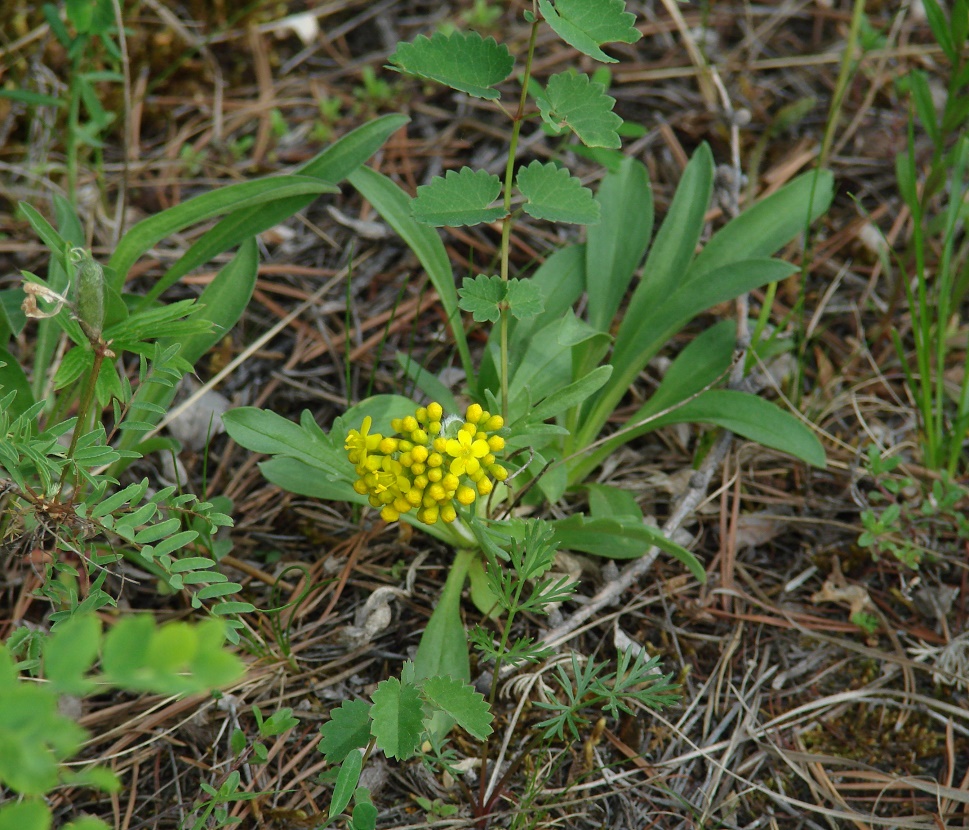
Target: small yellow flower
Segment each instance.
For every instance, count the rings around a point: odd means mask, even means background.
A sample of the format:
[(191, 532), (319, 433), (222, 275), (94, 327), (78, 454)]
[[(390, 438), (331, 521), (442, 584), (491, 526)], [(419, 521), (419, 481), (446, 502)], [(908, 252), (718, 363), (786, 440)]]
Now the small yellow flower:
[(457, 438), (447, 439), (445, 447), (446, 452), (453, 459), (449, 467), (452, 474), (459, 476), (463, 474), (476, 472), (480, 467), (479, 459), (485, 457), (489, 452), (488, 442), (482, 439), (473, 439), (469, 433), (463, 429), (457, 433)]

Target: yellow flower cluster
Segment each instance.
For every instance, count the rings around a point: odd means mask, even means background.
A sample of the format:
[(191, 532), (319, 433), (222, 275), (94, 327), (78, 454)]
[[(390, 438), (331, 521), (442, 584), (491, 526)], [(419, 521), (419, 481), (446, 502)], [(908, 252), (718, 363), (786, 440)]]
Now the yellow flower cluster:
[(457, 515), (454, 501), (466, 506), (492, 491), (495, 481), (507, 479), (507, 470), (496, 462), (496, 454), (504, 448), (504, 438), (492, 433), (502, 428), (504, 422), (500, 415), (492, 415), (477, 404), (468, 406), (463, 423), (454, 419), (445, 425), (441, 404), (432, 403), (417, 409), (414, 415), (392, 420), (393, 436), (385, 437), (378, 433), (370, 434), (372, 419), (368, 416), (364, 420), (359, 431), (350, 429), (344, 448), (359, 477), (353, 484), (356, 493), (369, 496), (370, 505), (381, 509), (381, 517), (388, 522), (396, 521), (404, 513), (415, 510), (418, 519), (427, 524), (454, 521)]

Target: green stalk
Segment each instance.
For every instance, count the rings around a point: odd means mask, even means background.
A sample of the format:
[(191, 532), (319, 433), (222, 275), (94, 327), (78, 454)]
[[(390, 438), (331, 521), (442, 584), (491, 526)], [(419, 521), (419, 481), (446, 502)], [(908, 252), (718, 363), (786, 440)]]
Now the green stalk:
[[(536, 17), (532, 25), (522, 81), (522, 89), (517, 110), (513, 118), (512, 135), (510, 140), (503, 187), (503, 201), (505, 213), (502, 223), (500, 250), (500, 275), (503, 282), (507, 283), (509, 279), (510, 234), (513, 222), (511, 210), (512, 192), (515, 169), (515, 159), (522, 123), (525, 117), (529, 82), (537, 38), (538, 22)], [(500, 342), (500, 377), (502, 416), (507, 422), (508, 414), (509, 362), (508, 334), (509, 328), (509, 309), (503, 304), (500, 310), (499, 332)]]

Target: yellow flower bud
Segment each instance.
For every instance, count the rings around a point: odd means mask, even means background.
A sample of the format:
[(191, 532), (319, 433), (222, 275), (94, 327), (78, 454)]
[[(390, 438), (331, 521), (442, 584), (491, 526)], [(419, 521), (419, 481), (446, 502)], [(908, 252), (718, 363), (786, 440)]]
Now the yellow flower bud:
[(475, 501), (476, 495), (475, 490), (468, 486), (462, 485), (457, 490), (456, 497), (459, 503), (466, 506), (471, 504)]
[(396, 521), (400, 518), (399, 512), (389, 505), (383, 507), (380, 512), (381, 518), (388, 523)]
[(387, 437), (382, 440), (378, 446), (378, 450), (385, 455), (390, 455), (397, 451), (398, 445), (398, 440), (393, 438)]
[(440, 422), (443, 416), (443, 408), (438, 402), (432, 402), (427, 407), (427, 414), (430, 420), (433, 421)]
[(452, 504), (449, 503), (444, 505), (440, 509), (440, 519), (446, 523), (451, 523), (456, 519), (457, 515), (456, 510)]
[(466, 410), (465, 420), (473, 424), (478, 424), (484, 413), (482, 407), (476, 403), (472, 403)]
[(488, 445), (492, 452), (499, 452), (504, 448), (505, 444), (504, 438), (498, 435), (491, 435), (487, 441)]
[(481, 427), (483, 429), (490, 432), (501, 429), (504, 425), (504, 421), (502, 416), (496, 414), (491, 416)]
[(481, 496), (485, 496), (492, 492), (493, 488), (492, 481), (487, 477), (483, 477), (476, 482), (478, 492)]

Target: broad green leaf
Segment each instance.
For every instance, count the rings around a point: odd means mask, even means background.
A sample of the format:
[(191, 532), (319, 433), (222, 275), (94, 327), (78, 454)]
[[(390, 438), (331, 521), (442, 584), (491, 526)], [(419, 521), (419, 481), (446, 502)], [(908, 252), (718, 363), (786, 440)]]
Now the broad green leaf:
[(28, 378), (15, 358), (4, 348), (0, 345), (0, 399), (10, 392), (15, 392), (16, 396), (8, 406), (5, 412), (12, 418), (16, 418), (29, 408), (34, 402)]
[(760, 201), (729, 222), (714, 235), (697, 256), (685, 277), (685, 281), (692, 283), (707, 274), (730, 263), (773, 255), (797, 236), (828, 209), (833, 197), (833, 177), (830, 171), (820, 170), (801, 175), (774, 193)]
[(475, 553), (467, 551), (458, 551), (452, 564), (440, 596), (435, 606), (421, 639), (415, 659), (415, 672), (418, 679), (447, 675), (466, 682), (470, 680), (470, 668), (466, 633), (460, 611), (460, 600), (470, 560)]
[(600, 210), (591, 190), (583, 186), (578, 178), (572, 176), (569, 171), (550, 162), (545, 164), (537, 160), (519, 169), (516, 179), (517, 187), (526, 200), (523, 206), (524, 211), (537, 219), (578, 224), (594, 224), (600, 221)]
[[(692, 282), (685, 281), (662, 303), (646, 311), (637, 322), (637, 330), (621, 356), (622, 364), (617, 363), (617, 356), (614, 351), (613, 360), (616, 370), (607, 387), (597, 399), (590, 413), (583, 415), (583, 420), (575, 439), (574, 449), (585, 447), (596, 438), (630, 383), (670, 338), (700, 312), (766, 284), (784, 279), (796, 270), (795, 266), (778, 260), (766, 259), (756, 259), (728, 263)], [(573, 484), (579, 481), (570, 470), (570, 478)], [(625, 378), (625, 387), (619, 378)]]
[(455, 32), (448, 35), (437, 33), (431, 38), (421, 35), (411, 43), (400, 43), (388, 60), (398, 69), (406, 73), (438, 82), (478, 98), (496, 100), (500, 95), (493, 87), (507, 78), (512, 72), (514, 59), (505, 45), (499, 45), (493, 37), (483, 38), (475, 32)]
[[(176, 339), (162, 338), (158, 343), (163, 350), (177, 341), (180, 345), (178, 356), (194, 365), (234, 327), (246, 309), (253, 292), (258, 272), (258, 248), (254, 237), (243, 242), (238, 251), (202, 292), (198, 302), (199, 307), (191, 318), (208, 329)], [(154, 384), (148, 389), (139, 390), (139, 402), (149, 407), (161, 407), (161, 411), (142, 411), (136, 414), (139, 420), (156, 426), (170, 406), (177, 392), (177, 388)], [(119, 445), (123, 449), (129, 449), (139, 441), (139, 431), (131, 431), (123, 436)]]
[(630, 491), (611, 485), (593, 483), (584, 486), (589, 494), (589, 505), (590, 513), (593, 519), (603, 518), (610, 519), (633, 519), (639, 522), (643, 521), (643, 513), (634, 495)]
[(339, 707), (330, 710), (330, 719), (320, 727), (321, 739), (317, 749), (323, 753), (328, 764), (340, 764), (352, 750), (365, 748), (370, 741), (370, 705), (364, 700), (345, 700)]
[(729, 320), (723, 320), (698, 335), (677, 356), (667, 370), (659, 386), (642, 407), (631, 416), (617, 433), (593, 451), (576, 460), (570, 468), (570, 475), (574, 481), (581, 481), (619, 447), (656, 428), (655, 416), (682, 403), (723, 377), (732, 360), (736, 338), (736, 322)]
[(461, 318), (449, 256), (437, 232), (415, 220), (411, 215), (409, 198), (397, 185), (385, 176), (367, 167), (361, 167), (348, 176), (348, 180), (401, 237), (422, 264), (439, 296), (453, 334), (469, 384), (474, 387), (475, 372)]
[(756, 442), (792, 455), (821, 469), (827, 465), (823, 447), (812, 430), (799, 419), (758, 396), (737, 391), (717, 389), (705, 392), (671, 412), (660, 417), (653, 423), (653, 429), (673, 423), (707, 423), (716, 425)]
[(479, 275), (474, 278), (465, 278), (459, 293), (460, 298), (459, 303), (462, 309), (472, 314), (474, 320), (478, 322), (497, 322), (500, 318), (502, 308), (507, 309), (513, 318), (521, 319), (535, 316), (542, 311), (542, 299), (539, 290), (528, 281), (515, 279), (504, 281), (497, 275)]
[(97, 658), (101, 642), (101, 621), (95, 614), (76, 614), (51, 633), (44, 647), (44, 675), (56, 691), (63, 694), (82, 695), (90, 691), (92, 683), (84, 677)]
[(354, 473), (342, 450), (312, 439), (302, 427), (273, 412), (249, 407), (243, 407), (224, 413), (223, 422), (229, 435), (242, 446), (255, 452), (292, 457), (314, 466), (337, 478), (347, 478)]
[(358, 783), (362, 769), (362, 756), (360, 752), (352, 750), (345, 757), (341, 765), (334, 789), (328, 813), (330, 818), (340, 815), (350, 802)]
[(635, 43), (643, 36), (635, 27), (635, 15), (625, 12), (625, 0), (553, 0), (539, 0), (539, 8), (543, 17), (560, 37), (579, 51), (602, 62), (614, 63), (618, 61), (605, 53), (599, 48), (603, 43), (616, 42)]
[(121, 292), (130, 267), (157, 243), (176, 232), (216, 216), (267, 204), (277, 200), (309, 195), (338, 192), (334, 185), (309, 176), (289, 175), (229, 185), (193, 198), (141, 221), (129, 230), (120, 241), (107, 265), (114, 271), (112, 287)]
[(700, 582), (705, 582), (705, 572), (703, 566), (692, 553), (668, 539), (660, 529), (636, 520), (624, 519), (606, 519), (590, 518), (582, 514), (574, 514), (568, 518), (552, 522), (555, 542), (562, 548), (576, 550), (616, 559), (629, 559), (641, 557), (654, 545), (683, 563)]
[(504, 216), (506, 212), (502, 205), (495, 207), (491, 204), (498, 198), (501, 188), (501, 181), (497, 176), (484, 170), (474, 170), (466, 166), (459, 171), (449, 170), (444, 177), (433, 177), (431, 184), (419, 186), (412, 207), (413, 215), (419, 222), (436, 227), (446, 226), (453, 227), (492, 222)]
[(653, 199), (647, 170), (641, 162), (632, 158), (626, 158), (615, 173), (608, 173), (603, 179), (596, 196), (603, 220), (588, 229), (586, 247), (586, 271), (588, 306), (587, 321), (601, 331), (609, 331), (635, 271), (642, 261), (651, 237), (653, 222)]
[(590, 80), (586, 74), (560, 73), (551, 77), (546, 88), (545, 99), (537, 100), (542, 119), (555, 129), (567, 128), (572, 130), (584, 145), (591, 147), (618, 148), (622, 145), (617, 131), (623, 120), (611, 110), (616, 100), (606, 94), (603, 86)]
[(18, 803), (8, 803), (0, 807), (0, 830), (49, 830), (52, 826), (52, 816), (50, 810), (42, 800), (29, 799)]
[(505, 301), (509, 309), (512, 318), (517, 320), (532, 318), (541, 313), (544, 307), (541, 292), (530, 280), (512, 278), (506, 282), (506, 294)]
[(421, 687), (422, 694), (429, 702), (452, 718), (460, 726), (479, 740), (485, 740), (493, 731), (491, 725), (493, 717), (483, 695), (468, 684), (447, 676), (439, 676), (426, 679)]
[[(194, 243), (151, 289), (142, 301), (142, 305), (152, 302), (166, 289), (194, 269), (210, 261), (213, 257), (278, 224), (306, 207), (316, 198), (315, 194), (278, 199), (269, 203), (236, 211), (221, 220)], [(377, 118), (348, 133), (298, 169), (296, 173), (336, 184), (343, 180), (376, 152), (390, 136), (410, 120), (406, 115), (385, 115)]]
[(462, 309), (472, 314), (473, 319), (478, 322), (497, 322), (500, 318), (500, 309), (506, 295), (506, 286), (499, 275), (485, 275), (481, 274), (473, 278), (465, 277), (462, 282), (462, 286), (459, 292), (459, 304)]
[[(352, 814), (351, 824), (349, 830), (374, 830), (379, 813), (373, 802), (362, 800), (355, 804)], [(365, 788), (358, 788), (358, 792)]]
[(423, 708), (418, 689), (412, 685), (402, 685), (398, 679), (392, 677), (380, 683), (372, 696), (373, 704), (370, 710), (372, 721), (371, 731), (378, 747), (388, 756), (400, 760), (412, 757), (418, 747), (423, 728)]
[(579, 404), (588, 398), (607, 382), (613, 371), (613, 367), (607, 364), (596, 368), (581, 378), (554, 392), (536, 405), (530, 410), (526, 417), (529, 422), (543, 421)]

